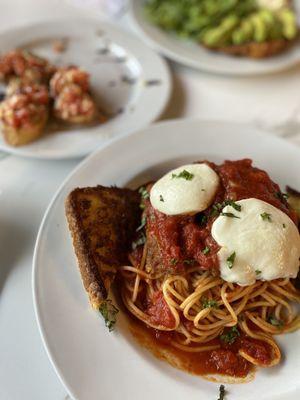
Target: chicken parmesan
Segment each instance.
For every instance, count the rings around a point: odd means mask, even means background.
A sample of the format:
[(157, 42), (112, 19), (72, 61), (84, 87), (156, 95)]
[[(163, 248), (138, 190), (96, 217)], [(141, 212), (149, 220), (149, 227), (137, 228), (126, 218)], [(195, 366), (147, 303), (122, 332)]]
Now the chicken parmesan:
[[(157, 356), (174, 366), (209, 379), (231, 382), (244, 382), (252, 379), (256, 367), (272, 367), (281, 361), (281, 352), (274, 338), (278, 334), (291, 332), (299, 328), (300, 320), (295, 306), (300, 300), (300, 293), (296, 288), (295, 282), (299, 271), (300, 243), (297, 213), (288, 205), (287, 196), (266, 172), (253, 166), (250, 159), (235, 161), (226, 161), (220, 165), (207, 161), (184, 165), (171, 171), (155, 182), (149, 182), (130, 194), (140, 195), (140, 210), (129, 202), (125, 213), (113, 216), (120, 226), (119, 238), (126, 236), (126, 241), (122, 240), (122, 258), (116, 259), (116, 242), (118, 235), (117, 225), (109, 241), (101, 232), (101, 221), (99, 212), (89, 216), (89, 222), (98, 227), (98, 237), (92, 239), (95, 246), (83, 263), (84, 252), (78, 253), (80, 246), (70, 222), (80, 218), (68, 205), (67, 215), (81, 272), (84, 264), (85, 271), (92, 267), (104, 274), (103, 263), (96, 255), (106, 250), (106, 265), (110, 251), (113, 247), (115, 291), (129, 317), (131, 330), (140, 343), (147, 347)], [(97, 306), (111, 329), (118, 309), (100, 291)], [(134, 230), (125, 228), (122, 222), (129, 215), (141, 220)], [(88, 203), (78, 203), (75, 209), (85, 209), (96, 200), (89, 199)], [(115, 206), (105, 203), (107, 216)], [(128, 260), (124, 264), (124, 251)], [(73, 195), (69, 196), (68, 204)]]

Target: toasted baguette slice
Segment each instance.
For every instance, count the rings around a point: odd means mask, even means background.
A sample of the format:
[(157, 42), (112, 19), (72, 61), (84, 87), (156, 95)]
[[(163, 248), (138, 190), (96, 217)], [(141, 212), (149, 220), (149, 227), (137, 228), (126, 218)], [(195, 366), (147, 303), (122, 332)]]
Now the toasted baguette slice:
[(270, 57), (277, 54), (281, 53), (286, 50), (294, 41), (290, 41), (282, 39), (267, 41), (262, 43), (252, 42), (246, 44), (240, 45), (234, 45), (225, 47), (217, 48), (212, 48), (214, 50), (237, 56), (243, 56), (258, 59)]
[(30, 126), (22, 126), (18, 128), (3, 124), (2, 129), (5, 141), (11, 146), (22, 146), (32, 142), (36, 140), (42, 136), (46, 124), (48, 119), (48, 112), (47, 108), (43, 106), (39, 108), (39, 114), (38, 118), (34, 121), (32, 121)]
[(132, 238), (136, 229), (139, 224), (141, 211), (139, 206), (140, 198), (138, 193), (129, 189), (109, 188), (101, 186), (90, 188), (77, 188), (70, 193), (66, 200), (66, 214), (84, 286), (89, 296), (92, 307), (99, 309), (103, 300), (107, 299), (108, 293), (115, 276), (117, 267), (123, 263), (127, 263), (127, 253), (131, 245)]

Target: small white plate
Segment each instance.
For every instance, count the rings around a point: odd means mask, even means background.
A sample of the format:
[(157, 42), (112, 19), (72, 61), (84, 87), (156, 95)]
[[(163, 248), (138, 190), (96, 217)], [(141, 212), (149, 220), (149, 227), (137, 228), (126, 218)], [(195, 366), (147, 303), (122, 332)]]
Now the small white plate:
[[(146, 126), (160, 115), (166, 106), (170, 93), (171, 86), (169, 73), (166, 63), (157, 55), (131, 34), (98, 19), (84, 19), (49, 21), (11, 30), (0, 35), (0, 47), (2, 53), (18, 47), (24, 47), (38, 54), (47, 58), (56, 65), (61, 66), (73, 64), (83, 67), (90, 73), (92, 90), (102, 109), (111, 116), (108, 122), (90, 127), (71, 127), (66, 130), (59, 130), (55, 127), (37, 141), (22, 147), (12, 147), (6, 144), (0, 133), (0, 150), (26, 157), (49, 159), (75, 158), (85, 156), (113, 137), (125, 135), (132, 131)], [(53, 43), (57, 40), (65, 40), (66, 48), (64, 52), (58, 53), (53, 50)]]
[[(67, 195), (73, 188), (100, 184), (124, 186), (133, 180), (138, 184), (159, 177), (167, 170), (195, 160), (204, 159), (220, 162), (225, 159), (253, 158), (255, 165), (268, 171), (273, 179), (283, 186), (287, 184), (300, 189), (300, 164), (299, 149), (281, 139), (263, 133), (250, 126), (230, 123), (176, 120), (158, 124), (115, 141), (93, 154), (78, 167), (64, 183), (52, 201), (43, 220), (38, 236), (33, 261), (33, 290), (35, 310), (43, 341), (56, 372), (73, 398), (79, 400), (119, 399), (144, 400), (163, 399), (182, 400), (217, 399), (218, 385), (174, 369), (167, 364), (156, 359), (131, 338), (124, 315), (119, 313), (115, 332), (109, 333), (98, 313), (91, 310), (79, 273), (64, 213), (64, 202)], [(283, 361), (278, 367), (260, 370), (252, 383), (239, 385), (226, 385), (230, 400), (295, 400), (299, 399), (300, 348), (299, 344), (300, 332), (277, 337), (284, 354)]]
[(257, 60), (253, 60), (248, 58), (236, 57), (216, 52), (206, 49), (202, 46), (192, 42), (180, 39), (176, 36), (168, 33), (157, 27), (147, 20), (144, 11), (144, 6), (145, 0), (131, 0), (130, 15), (135, 28), (148, 44), (161, 53), (171, 59), (187, 66), (214, 73), (239, 76), (246, 75), (254, 75), (278, 72), (293, 66), (300, 62), (300, 49), (299, 42), (295, 43), (291, 48), (282, 54), (267, 59)]

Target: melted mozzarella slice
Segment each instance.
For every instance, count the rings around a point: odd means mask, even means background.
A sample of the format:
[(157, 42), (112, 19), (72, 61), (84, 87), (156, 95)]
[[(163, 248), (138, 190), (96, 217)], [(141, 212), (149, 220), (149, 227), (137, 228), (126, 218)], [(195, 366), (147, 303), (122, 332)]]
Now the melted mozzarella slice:
[(163, 213), (169, 215), (192, 214), (203, 211), (209, 207), (213, 200), (219, 185), (219, 178), (215, 171), (205, 163), (195, 164), (185, 165), (169, 172), (156, 182), (153, 186), (150, 192), (150, 200), (153, 207)]
[(242, 286), (251, 285), (257, 280), (264, 280), (268, 281), (280, 278), (296, 278), (299, 268), (300, 246), (300, 237), (297, 227), (287, 215), (277, 208), (261, 200), (251, 198), (235, 202), (242, 208), (240, 212), (236, 210), (231, 206), (224, 207), (222, 213), (230, 213), (240, 218), (237, 218), (220, 215), (214, 222), (212, 228), (212, 235), (215, 240), (221, 247), (218, 254), (221, 276), (225, 281), (236, 283)]

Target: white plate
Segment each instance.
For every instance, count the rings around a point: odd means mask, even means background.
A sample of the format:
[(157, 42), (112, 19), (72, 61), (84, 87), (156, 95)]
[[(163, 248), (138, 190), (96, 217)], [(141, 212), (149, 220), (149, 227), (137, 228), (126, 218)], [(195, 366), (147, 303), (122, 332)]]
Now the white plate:
[(130, 13), (132, 21), (135, 27), (139, 33), (149, 45), (166, 56), (173, 60), (188, 66), (214, 73), (230, 75), (253, 75), (277, 72), (290, 67), (300, 62), (300, 47), (298, 42), (283, 54), (266, 59), (258, 60), (252, 60), (247, 58), (237, 57), (211, 51), (198, 44), (188, 41), (179, 39), (178, 37), (165, 32), (149, 22), (145, 16), (143, 5), (146, 0), (131, 0)]
[[(158, 360), (134, 342), (129, 333), (125, 317), (119, 314), (116, 332), (109, 333), (99, 315), (90, 308), (79, 274), (64, 213), (64, 199), (73, 188), (100, 184), (123, 186), (134, 179), (137, 184), (158, 177), (170, 168), (199, 159), (206, 159), (219, 162), (225, 159), (253, 158), (256, 165), (270, 172), (271, 177), (283, 186), (287, 184), (300, 189), (300, 164), (299, 149), (281, 139), (262, 133), (246, 125), (218, 122), (176, 121), (161, 123), (113, 142), (95, 153), (82, 163), (64, 183), (51, 203), (44, 218), (38, 235), (33, 262), (33, 287), (35, 310), (42, 337), (49, 356), (57, 373), (72, 396), (79, 400), (119, 399), (144, 400), (163, 399), (182, 400), (217, 399), (218, 385), (174, 369), (167, 364)], [(262, 400), (295, 400), (299, 398), (300, 348), (299, 344), (300, 332), (277, 338), (285, 356), (280, 366), (259, 371), (253, 383), (228, 386), (230, 400), (252, 400), (256, 398)]]
[[(93, 151), (112, 137), (121, 136), (147, 125), (158, 117), (164, 109), (168, 100), (171, 86), (169, 72), (165, 62), (157, 55), (131, 34), (100, 20), (99, 19), (73, 19), (44, 22), (12, 30), (0, 35), (0, 43), (1, 53), (17, 47), (25, 47), (47, 58), (56, 65), (64, 65), (75, 64), (84, 68), (90, 73), (92, 91), (103, 109), (113, 117), (105, 123), (92, 127), (77, 128), (73, 127), (66, 131), (55, 131), (55, 126), (52, 131), (33, 143), (17, 148), (7, 145), (0, 133), (0, 150), (21, 156), (38, 158), (57, 159), (82, 157)], [(53, 52), (53, 42), (60, 39), (65, 39), (67, 44), (66, 51), (62, 53)]]

